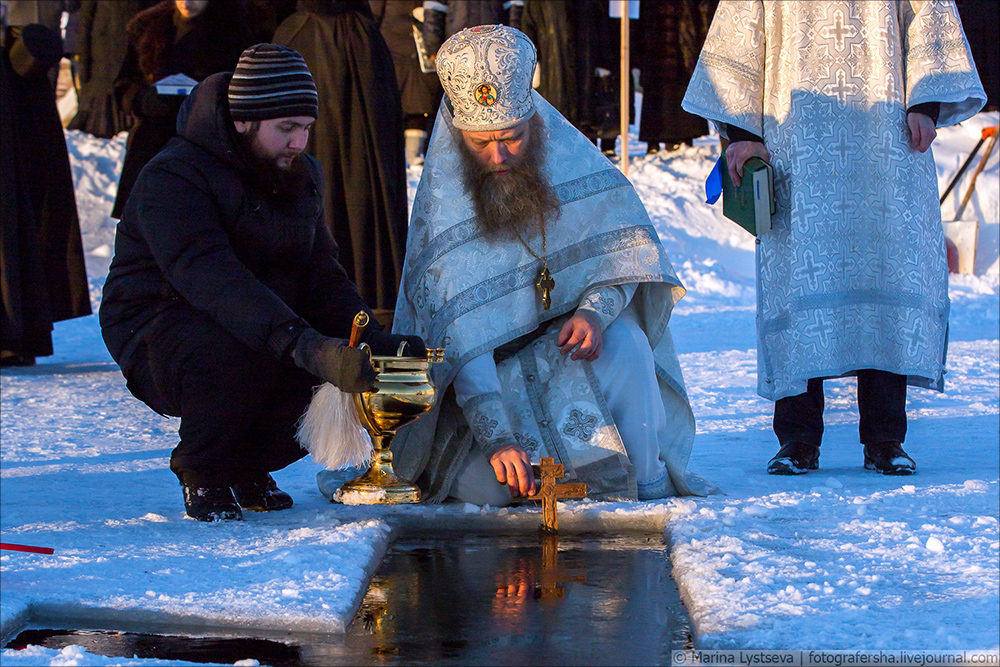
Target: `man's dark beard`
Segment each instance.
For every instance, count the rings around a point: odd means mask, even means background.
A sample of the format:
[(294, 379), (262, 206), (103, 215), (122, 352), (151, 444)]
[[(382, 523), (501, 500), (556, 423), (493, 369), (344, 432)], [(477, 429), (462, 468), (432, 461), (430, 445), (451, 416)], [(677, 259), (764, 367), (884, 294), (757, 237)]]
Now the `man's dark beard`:
[(302, 185), (309, 177), (300, 157), (296, 157), (288, 168), (279, 167), (274, 157), (261, 155), (253, 145), (260, 127), (254, 124), (247, 132), (237, 135), (238, 142), (242, 149), (249, 171), (254, 189), (280, 200), (293, 200), (298, 194)]
[(543, 135), (544, 123), (537, 114), (529, 120), (529, 143), (519, 163), (512, 167), (504, 166), (507, 174), (497, 174), (480, 162), (459, 136), (458, 145), (463, 175), (472, 197), (479, 229), (487, 240), (515, 240), (519, 235), (525, 240), (540, 232), (543, 222), (557, 219), (560, 213), (558, 197), (542, 171), (546, 153)]

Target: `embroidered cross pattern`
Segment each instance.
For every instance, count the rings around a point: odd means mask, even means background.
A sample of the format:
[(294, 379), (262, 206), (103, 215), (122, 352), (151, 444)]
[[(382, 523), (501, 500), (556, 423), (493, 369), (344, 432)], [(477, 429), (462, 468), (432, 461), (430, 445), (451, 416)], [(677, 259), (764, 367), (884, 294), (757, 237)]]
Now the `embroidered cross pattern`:
[(614, 299), (603, 295), (598, 297), (602, 313), (608, 315), (613, 316), (616, 314), (615, 309), (616, 303)]
[(586, 497), (586, 483), (556, 484), (556, 480), (565, 477), (563, 464), (555, 464), (554, 458), (544, 457), (540, 459), (541, 484), (538, 495), (542, 500), (543, 523), (540, 530), (545, 533), (558, 533), (558, 522), (556, 505), (559, 498), (581, 498)]
[(474, 429), (477, 435), (484, 441), (492, 436), (496, 427), (498, 426), (498, 421), (490, 419), (485, 415), (480, 415), (477, 419), (474, 425)]
[(594, 431), (598, 425), (598, 418), (593, 415), (587, 414), (578, 409), (574, 408), (570, 412), (567, 423), (563, 429), (563, 433), (570, 436), (575, 437), (583, 441), (589, 441)]

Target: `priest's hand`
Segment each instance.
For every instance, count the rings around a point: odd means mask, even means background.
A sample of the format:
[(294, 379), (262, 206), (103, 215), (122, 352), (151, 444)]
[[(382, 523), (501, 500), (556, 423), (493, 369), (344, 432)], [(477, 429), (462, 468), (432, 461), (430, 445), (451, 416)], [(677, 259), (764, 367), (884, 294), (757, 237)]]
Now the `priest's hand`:
[(496, 451), (490, 456), (489, 461), (495, 472), (498, 482), (507, 484), (509, 490), (512, 497), (523, 496), (534, 496), (538, 491), (538, 482), (534, 477), (528, 454), (519, 446), (515, 444), (510, 444)]
[(572, 352), (571, 360), (579, 360), (594, 361), (600, 356), (602, 349), (602, 330), (594, 316), (581, 309), (576, 312), (562, 327), (557, 340), (557, 345), (562, 356)]
[(751, 157), (758, 157), (770, 164), (771, 155), (764, 145), (765, 144), (755, 141), (736, 141), (728, 145), (725, 152), (727, 161), (728, 169), (732, 182), (738, 187), (741, 183), (741, 178), (744, 165)]
[(361, 349), (349, 347), (347, 340), (327, 337), (310, 328), (303, 331), (295, 345), (292, 356), (296, 365), (332, 384), (346, 393), (359, 393), (367, 391), (374, 387), (377, 375), (372, 366), (367, 352)]
[(910, 111), (907, 115), (907, 122), (910, 132), (910, 144), (913, 149), (922, 153), (926, 151), (936, 137), (936, 129), (934, 120), (925, 114)]

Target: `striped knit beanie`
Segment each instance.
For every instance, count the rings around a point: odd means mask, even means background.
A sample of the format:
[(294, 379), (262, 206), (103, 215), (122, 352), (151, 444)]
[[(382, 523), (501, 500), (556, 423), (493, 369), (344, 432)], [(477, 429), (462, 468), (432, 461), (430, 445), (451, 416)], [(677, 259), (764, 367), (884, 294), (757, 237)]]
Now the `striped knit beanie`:
[(256, 121), (299, 116), (318, 117), (318, 95), (316, 86), (306, 63), (299, 53), (289, 48), (273, 44), (263, 43), (248, 48), (242, 53), (229, 85), (228, 94), (231, 116), (234, 121)]

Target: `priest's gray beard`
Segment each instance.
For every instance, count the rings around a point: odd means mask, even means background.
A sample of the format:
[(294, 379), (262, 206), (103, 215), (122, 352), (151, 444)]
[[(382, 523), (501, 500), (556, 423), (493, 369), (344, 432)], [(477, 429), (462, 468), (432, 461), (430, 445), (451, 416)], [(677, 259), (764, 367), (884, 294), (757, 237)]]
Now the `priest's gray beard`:
[[(531, 238), (541, 231), (543, 222), (558, 219), (560, 211), (560, 202), (555, 191), (542, 171), (546, 153), (543, 135), (544, 122), (537, 113), (529, 120), (529, 138), (528, 145), (516, 166), (487, 166), (482, 164), (461, 139), (457, 140), (464, 180), (471, 193), (479, 229), (487, 240), (516, 240), (519, 234), (523, 239)], [(493, 173), (503, 169), (508, 171), (504, 174)]]

